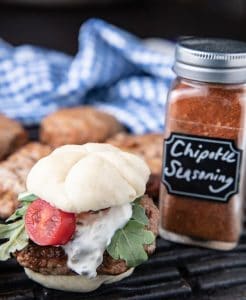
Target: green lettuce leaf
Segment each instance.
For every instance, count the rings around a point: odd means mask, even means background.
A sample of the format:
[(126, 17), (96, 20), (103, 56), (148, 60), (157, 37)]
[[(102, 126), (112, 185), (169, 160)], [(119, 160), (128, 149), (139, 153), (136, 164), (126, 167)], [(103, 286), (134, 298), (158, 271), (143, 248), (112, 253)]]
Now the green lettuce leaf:
[[(4, 243), (0, 246), (0, 260), (4, 261), (10, 258), (11, 254), (18, 250), (20, 250), (26, 247), (28, 243), (28, 237), (25, 230), (24, 222), (22, 221), (17, 228), (13, 228), (13, 230), (12, 230), (8, 241)], [(0, 234), (1, 236), (1, 232), (0, 230)]]
[(152, 244), (154, 242), (155, 238), (154, 234), (150, 231), (145, 228), (148, 223), (148, 219), (145, 213), (144, 209), (137, 200), (132, 205), (133, 209), (133, 213), (131, 218), (126, 225), (122, 228), (116, 231), (111, 241), (109, 246), (107, 247), (107, 251), (112, 258), (117, 259), (122, 259), (126, 261), (128, 267), (135, 267), (147, 260), (148, 258), (147, 254), (144, 249), (144, 245)]
[[(20, 218), (23, 218), (30, 203), (37, 199), (37, 195), (36, 197), (35, 195), (30, 193), (25, 192), (20, 194), (19, 193), (18, 199), (21, 203), (21, 206), (18, 208), (16, 210), (6, 221), (6, 222), (13, 221)], [(1, 230), (0, 232), (0, 239), (1, 237)]]
[(140, 203), (135, 201), (132, 203), (132, 207), (133, 213), (132, 211), (132, 216), (131, 218), (135, 220), (141, 224), (146, 225), (148, 224), (148, 219), (145, 213), (145, 211), (143, 207), (139, 204)]
[(30, 203), (37, 199), (35, 195), (28, 193), (22, 193), (18, 198), (21, 203), (20, 207), (16, 209), (16, 210), (5, 222), (9, 224), (0, 224), (0, 239), (7, 239), (9, 240), (0, 245), (0, 260), (6, 260), (10, 258), (11, 254), (18, 250), (20, 250), (26, 247), (28, 243), (28, 237), (26, 231), (25, 232), (24, 218), (23, 218)]
[(20, 193), (18, 197), (18, 200), (22, 202), (32, 202), (38, 198), (37, 196), (31, 193), (27, 192), (22, 192), (24, 193)]

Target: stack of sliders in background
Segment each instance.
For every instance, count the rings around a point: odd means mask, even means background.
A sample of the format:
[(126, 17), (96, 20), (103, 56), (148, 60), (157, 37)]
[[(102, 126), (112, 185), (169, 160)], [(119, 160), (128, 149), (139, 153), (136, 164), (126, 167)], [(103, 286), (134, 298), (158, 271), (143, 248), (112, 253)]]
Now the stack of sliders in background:
[(49, 155), (38, 161), (31, 170), (27, 178), (27, 192), (20, 196), (21, 205), (8, 220), (6, 224), (0, 225), (0, 239), (9, 239), (0, 246), (0, 260), (6, 260), (13, 254), (19, 263), (24, 267), (27, 275), (32, 279), (48, 287), (63, 290), (82, 292), (94, 290), (103, 283), (115, 282), (131, 274), (136, 266), (147, 260), (149, 254), (154, 251), (159, 219), (159, 212), (151, 199), (144, 194), (150, 172), (148, 167), (142, 159), (133, 154), (122, 151), (108, 144), (89, 143), (84, 145), (67, 145), (56, 149)]

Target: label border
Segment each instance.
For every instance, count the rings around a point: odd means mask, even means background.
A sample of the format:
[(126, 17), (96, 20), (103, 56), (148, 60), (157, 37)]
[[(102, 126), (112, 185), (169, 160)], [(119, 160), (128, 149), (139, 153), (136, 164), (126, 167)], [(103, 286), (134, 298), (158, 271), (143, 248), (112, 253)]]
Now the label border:
[[(177, 191), (172, 189), (171, 185), (165, 180), (164, 175), (164, 166), (163, 166), (162, 167), (162, 175), (161, 179), (162, 183), (166, 186), (168, 193), (173, 195), (186, 196), (192, 198), (197, 198), (202, 200), (206, 200), (210, 199), (221, 203), (227, 203), (232, 195), (236, 194), (239, 192), (240, 176), (240, 171), (242, 155), (242, 150), (237, 148), (236, 148), (234, 140), (228, 139), (226, 142), (224, 139), (211, 137), (206, 137), (195, 135), (188, 135), (181, 133), (172, 132), (170, 136), (166, 139), (164, 137), (163, 143), (164, 155), (163, 164), (164, 165), (165, 160), (166, 162), (166, 144), (170, 144), (174, 139), (176, 137), (180, 137), (184, 139), (195, 140), (197, 141), (198, 139), (209, 142), (220, 144), (224, 144), (228, 145), (228, 143), (232, 151), (236, 152), (239, 156), (237, 161), (236, 172), (236, 176), (235, 180), (236, 186), (236, 190), (235, 187), (235, 183), (233, 191), (228, 192), (224, 198), (220, 197), (208, 196), (194, 193), (190, 193)], [(220, 141), (219, 143), (216, 141)]]

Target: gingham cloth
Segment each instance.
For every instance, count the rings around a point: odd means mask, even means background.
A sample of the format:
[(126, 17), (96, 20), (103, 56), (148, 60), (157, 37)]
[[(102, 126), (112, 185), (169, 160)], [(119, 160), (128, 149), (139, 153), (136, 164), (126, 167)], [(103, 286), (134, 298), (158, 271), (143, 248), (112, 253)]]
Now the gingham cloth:
[(122, 30), (99, 19), (90, 19), (81, 26), (79, 37), (79, 50), (74, 58), (59, 52), (27, 45), (14, 47), (0, 40), (0, 111), (10, 117), (18, 120), (27, 125), (38, 124), (43, 117), (60, 108), (86, 104), (92, 105), (113, 115), (134, 133), (143, 133), (163, 130), (164, 120), (164, 113), (167, 91), (174, 75), (171, 69), (174, 57), (151, 50), (143, 44), (141, 40)]

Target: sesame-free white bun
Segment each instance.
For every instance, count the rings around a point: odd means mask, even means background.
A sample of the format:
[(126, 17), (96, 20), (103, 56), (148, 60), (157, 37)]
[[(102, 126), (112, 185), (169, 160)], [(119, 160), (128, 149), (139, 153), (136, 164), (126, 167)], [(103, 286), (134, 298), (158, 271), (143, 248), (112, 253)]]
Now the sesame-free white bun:
[(130, 153), (124, 152), (113, 146), (106, 144), (89, 143), (82, 145), (66, 145), (56, 149), (49, 155), (43, 158), (36, 163), (28, 174), (26, 185), (28, 191), (43, 199), (52, 205), (64, 211), (76, 213), (92, 210), (98, 210), (127, 203), (144, 194), (146, 186), (150, 173), (149, 166), (139, 157)]
[(119, 281), (126, 277), (130, 276), (134, 270), (134, 268), (132, 268), (123, 273), (119, 275), (97, 275), (95, 278), (89, 279), (87, 277), (80, 275), (45, 275), (38, 273), (34, 272), (26, 267), (25, 272), (28, 277), (36, 282), (48, 288), (60, 290), (64, 291), (77, 292), (89, 292), (95, 290), (103, 284), (107, 284)]

